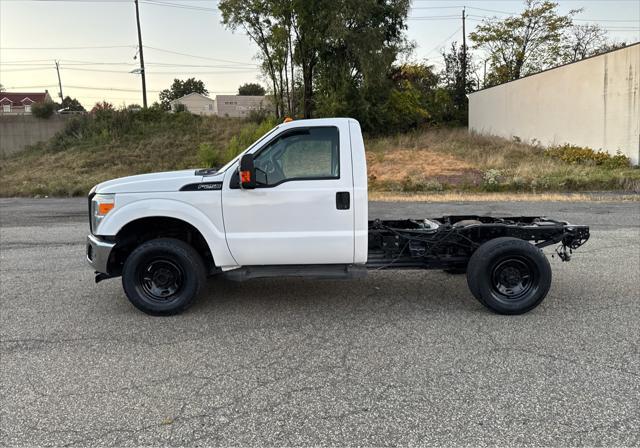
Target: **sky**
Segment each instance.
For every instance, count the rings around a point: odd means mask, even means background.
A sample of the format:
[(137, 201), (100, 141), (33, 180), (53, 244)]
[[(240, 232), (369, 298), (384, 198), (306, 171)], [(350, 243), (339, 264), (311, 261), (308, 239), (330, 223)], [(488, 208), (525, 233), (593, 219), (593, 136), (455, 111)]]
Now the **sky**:
[[(116, 105), (142, 104), (140, 75), (130, 72), (138, 67), (135, 10), (133, 0), (0, 0), (0, 82), (7, 91), (42, 91), (47, 88), (54, 99), (59, 91), (55, 63), (59, 61), (63, 95), (77, 98), (88, 108), (104, 99)], [(140, 0), (140, 13), (149, 103), (157, 100), (159, 91), (169, 86), (174, 78), (196, 77), (203, 80), (211, 95), (237, 93), (238, 86), (247, 82), (259, 82), (266, 86), (256, 64), (257, 48), (246, 35), (226, 29), (217, 10), (217, 0)], [(442, 64), (440, 53), (443, 47), (462, 39), (461, 18), (462, 8), (466, 7), (468, 35), (483, 18), (494, 16), (503, 17), (522, 10), (523, 2), (519, 0), (413, 0), (408, 23), (408, 37), (417, 45), (409, 60), (418, 61), (427, 60), (439, 68)], [(576, 23), (596, 23), (608, 29), (611, 39), (630, 43), (640, 41), (640, 0), (558, 0), (561, 13), (580, 8), (584, 9), (576, 18)]]

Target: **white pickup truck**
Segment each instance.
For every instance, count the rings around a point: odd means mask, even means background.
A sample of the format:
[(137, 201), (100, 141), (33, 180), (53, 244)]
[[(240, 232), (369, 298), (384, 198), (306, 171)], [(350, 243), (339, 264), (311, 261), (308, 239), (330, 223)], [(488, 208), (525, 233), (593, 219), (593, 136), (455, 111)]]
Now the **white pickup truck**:
[(90, 232), (87, 245), (87, 260), (96, 272), (96, 282), (121, 275), (125, 293), (134, 306), (152, 315), (170, 315), (184, 311), (205, 287), (207, 276), (222, 275), (238, 280), (265, 277), (307, 276), (318, 278), (346, 278), (366, 275), (367, 271), (385, 269), (442, 269), (452, 273), (466, 273), (470, 292), (484, 305), (501, 314), (521, 314), (535, 307), (545, 298), (551, 283), (551, 267), (541, 248), (557, 243), (560, 259), (569, 260), (569, 252), (588, 240), (589, 228), (540, 217), (447, 216), (434, 219), (368, 220), (366, 151), (358, 121), (344, 118), (291, 121), (277, 126), (220, 169), (204, 169), (140, 175), (107, 181), (94, 187), (89, 195)]

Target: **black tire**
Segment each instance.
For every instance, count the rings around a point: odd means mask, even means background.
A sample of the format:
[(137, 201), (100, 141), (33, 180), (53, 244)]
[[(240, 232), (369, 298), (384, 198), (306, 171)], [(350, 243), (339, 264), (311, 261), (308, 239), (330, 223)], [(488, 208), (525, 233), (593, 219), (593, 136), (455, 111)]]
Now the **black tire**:
[(551, 285), (552, 273), (549, 261), (541, 250), (526, 241), (509, 237), (501, 237), (489, 241), (481, 245), (470, 258), (467, 270), (467, 282), (470, 290), (477, 300), (490, 309), (500, 314), (513, 315), (526, 313), (540, 304), (546, 296)]
[(148, 241), (137, 247), (127, 258), (124, 265), (122, 276), (123, 288), (129, 300), (136, 308), (150, 315), (173, 315), (181, 313), (189, 307), (200, 293), (206, 282), (206, 270), (202, 259), (195, 249), (186, 243), (177, 239), (161, 238)]

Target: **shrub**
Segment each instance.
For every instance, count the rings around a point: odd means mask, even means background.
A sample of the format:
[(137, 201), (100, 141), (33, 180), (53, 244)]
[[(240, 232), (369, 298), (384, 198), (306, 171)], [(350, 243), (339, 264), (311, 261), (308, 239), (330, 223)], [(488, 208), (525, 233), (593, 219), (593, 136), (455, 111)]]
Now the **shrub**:
[(247, 115), (246, 119), (251, 122), (257, 123), (261, 123), (267, 120), (271, 120), (275, 121), (275, 117), (274, 117), (272, 112), (266, 109), (259, 109), (255, 110), (251, 110)]
[(499, 169), (489, 169), (483, 173), (483, 180), (485, 187), (489, 190), (496, 190), (499, 186), (502, 173)]
[(34, 103), (31, 107), (31, 114), (37, 118), (46, 119), (50, 118), (54, 114), (55, 108), (55, 104), (50, 102), (46, 102), (42, 103)]
[(607, 168), (613, 169), (618, 168), (623, 168), (630, 167), (631, 163), (630, 159), (626, 156), (618, 152), (617, 154), (608, 158), (603, 164)]
[(420, 92), (409, 84), (402, 90), (393, 89), (389, 99), (388, 115), (385, 119), (388, 127), (395, 130), (405, 132), (410, 129), (414, 129), (427, 122), (429, 118), (429, 114), (421, 104), (422, 100)]
[(169, 114), (157, 108), (152, 108), (137, 110), (124, 109), (120, 110), (114, 110), (107, 107), (96, 110), (93, 114), (75, 117), (67, 122), (64, 128), (53, 137), (47, 144), (47, 149), (55, 151), (63, 150), (75, 144), (82, 143), (88, 146), (107, 143), (124, 139), (128, 142), (136, 141), (150, 135), (156, 134), (166, 129), (171, 129), (177, 135), (186, 135), (197, 133), (202, 121), (202, 117), (186, 113)]
[(591, 165), (600, 165), (606, 168), (622, 168), (630, 166), (630, 159), (622, 154), (619, 153), (613, 156), (603, 151), (595, 151), (590, 148), (577, 146), (569, 144), (550, 147), (543, 152), (546, 156), (558, 159), (570, 164)]
[(221, 164), (225, 162), (219, 159), (221, 154), (211, 143), (200, 143), (198, 147), (198, 156), (199, 160), (205, 167), (210, 168)]
[(106, 101), (101, 101), (103, 102), (97, 102), (91, 110), (91, 113), (94, 114), (107, 111), (111, 111), (115, 110), (112, 104)]
[(274, 127), (277, 123), (275, 117), (271, 117), (258, 124), (250, 122), (242, 127), (238, 135), (236, 135), (231, 138), (225, 154), (225, 159), (228, 161), (235, 157), (257, 140), (263, 135)]
[(439, 192), (443, 191), (446, 187), (442, 183), (435, 179), (430, 179), (423, 176), (412, 176), (406, 175), (400, 183), (400, 187), (401, 191), (406, 192)]

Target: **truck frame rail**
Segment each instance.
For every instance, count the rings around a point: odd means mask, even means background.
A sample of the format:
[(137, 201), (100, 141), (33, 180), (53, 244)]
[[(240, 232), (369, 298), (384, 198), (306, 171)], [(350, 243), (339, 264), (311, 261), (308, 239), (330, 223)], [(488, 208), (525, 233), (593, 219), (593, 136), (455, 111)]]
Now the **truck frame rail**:
[(589, 237), (589, 230), (587, 226), (573, 225), (566, 222), (539, 217), (522, 216), (518, 217), (495, 217), (468, 215), (457, 215), (431, 219), (377, 220), (369, 221), (369, 248), (367, 265), (368, 269), (410, 268), (423, 269), (463, 269), (475, 250), (486, 241), (502, 237), (510, 237), (532, 242), (537, 248), (542, 248), (558, 243), (556, 252), (562, 261), (569, 261), (573, 250), (585, 243)]

